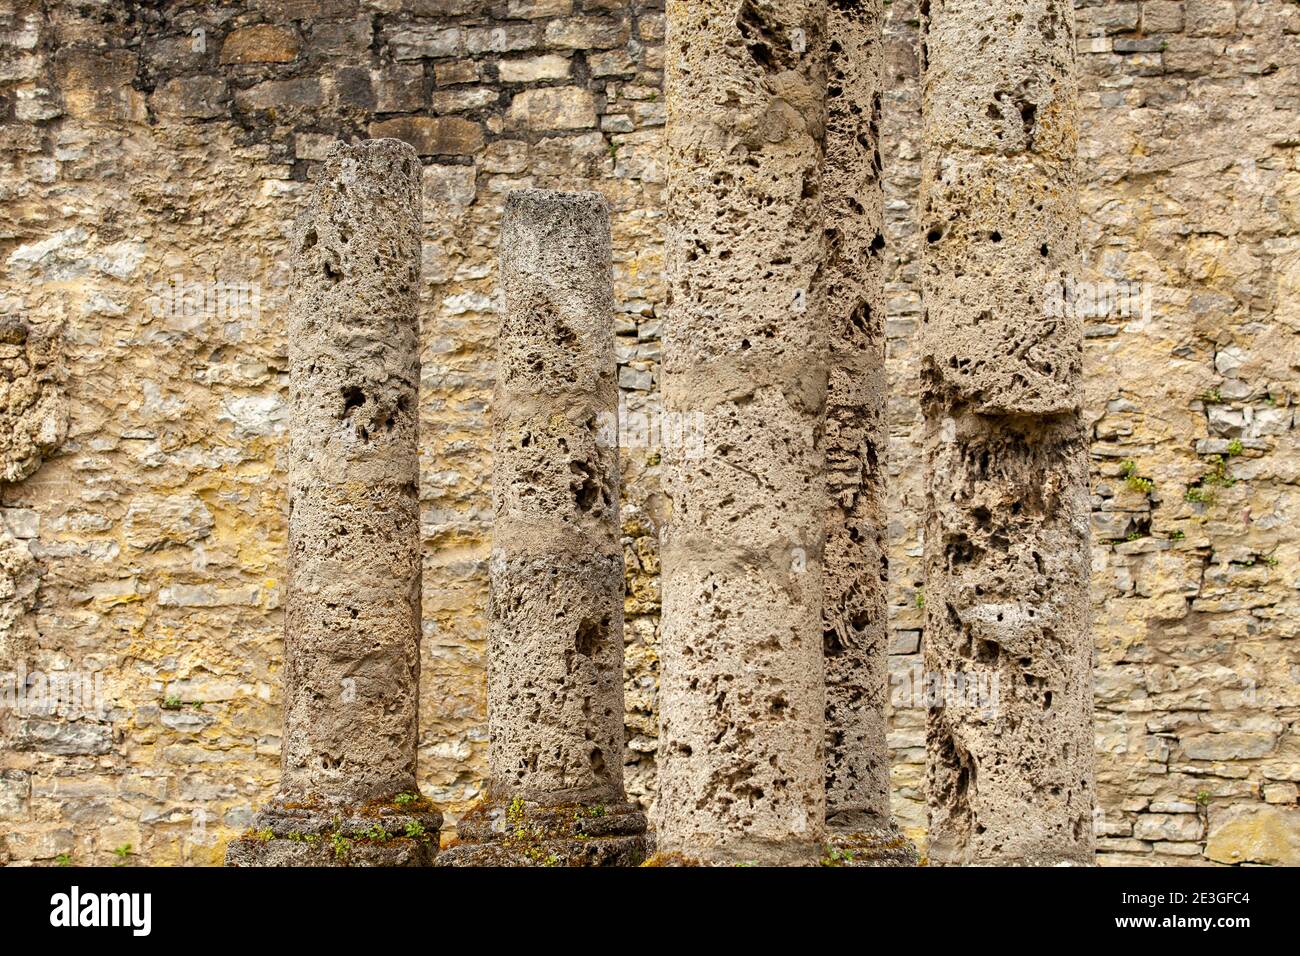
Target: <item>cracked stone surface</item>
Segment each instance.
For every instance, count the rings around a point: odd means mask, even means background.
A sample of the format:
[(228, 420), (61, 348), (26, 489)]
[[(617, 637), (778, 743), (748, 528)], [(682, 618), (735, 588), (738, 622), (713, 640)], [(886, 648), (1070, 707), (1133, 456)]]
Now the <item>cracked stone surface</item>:
[(664, 446), (664, 489), (670, 508), (663, 543), (663, 607), (657, 831), (660, 851), (710, 862), (814, 863), (821, 857), (825, 810), (825, 697), (822, 668), (822, 558), (826, 512), (823, 436), (826, 394), (825, 313), (813, 284), (822, 258), (821, 173), (826, 113), (826, 5), (818, 0), (784, 3), (676, 2), (667, 4), (667, 266), (671, 306), (664, 331), (662, 391), (666, 411), (696, 418), (706, 447)]
[[(421, 554), (419, 534), (417, 416), (419, 377), (419, 327), (416, 300), (420, 268), (420, 163), (412, 147), (395, 140), (371, 140), (355, 146), (337, 145), (325, 162), (310, 203), (295, 223), (289, 336), (290, 408), (288, 587), (286, 597), (282, 776), (276, 805), (267, 811), (275, 821), (295, 808), (347, 816), (354, 808), (416, 792), (417, 714), (419, 675)], [(421, 855), (380, 856), (392, 865), (417, 865)], [(274, 866), (281, 847), (261, 857)]]
[[(1091, 863), (1093, 852), (1092, 646), (1088, 630), (1089, 504), (1086, 431), (1082, 421), (1082, 335), (1078, 319), (1045, 316), (1045, 290), (1077, 269), (1079, 222), (1075, 152), (1077, 138), (1072, 7), (1057, 0), (1017, 0), (995, 6), (958, 0), (932, 7), (923, 25), (925, 68), (921, 227), (926, 230), (923, 275), (923, 402), (926, 414), (926, 672), (942, 679), (945, 695), (928, 711), (929, 859), (938, 864)], [(975, 680), (992, 689), (991, 701), (969, 692)]]

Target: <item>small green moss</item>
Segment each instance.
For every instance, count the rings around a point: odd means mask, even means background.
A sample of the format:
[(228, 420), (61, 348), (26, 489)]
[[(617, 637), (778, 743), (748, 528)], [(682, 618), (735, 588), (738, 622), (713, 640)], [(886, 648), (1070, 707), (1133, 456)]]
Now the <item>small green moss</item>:
[(1185, 497), (1186, 502), (1202, 504), (1212, 504), (1215, 499), (1214, 494), (1199, 486), (1191, 486), (1186, 490)]
[(407, 792), (403, 792), (398, 794), (394, 799), (394, 803), (400, 807), (408, 805), (418, 800), (420, 798), (415, 794)]
[(1168, 535), (1171, 541), (1180, 541), (1186, 538), (1185, 532), (1180, 529), (1176, 529)]
[(132, 845), (128, 843), (117, 847), (112, 850), (113, 854), (118, 857), (113, 866), (123, 866), (127, 861), (133, 852)]
[(1229, 442), (1227, 449), (1229, 456), (1240, 456), (1244, 451), (1244, 446), (1240, 439), (1234, 439)]
[(916, 608), (922, 610), (926, 607), (924, 591), (919, 588), (915, 593), (914, 599)]
[(56, 865), (60, 867), (65, 867), (71, 865), (71, 858), (70, 854), (64, 853), (56, 856), (55, 861)]
[(269, 828), (258, 831), (255, 835), (256, 839), (264, 843), (270, 842), (274, 837), (274, 832)]
[(183, 705), (180, 697), (176, 695), (168, 695), (161, 704), (162, 709), (167, 710), (180, 710)]
[(1206, 790), (1200, 790), (1196, 796), (1196, 803), (1200, 806), (1206, 806), (1210, 803), (1211, 797), (1210, 793)]
[(331, 844), (335, 859), (341, 861), (346, 860), (350, 853), (352, 844), (350, 840), (343, 836), (341, 832), (336, 830), (331, 837)]

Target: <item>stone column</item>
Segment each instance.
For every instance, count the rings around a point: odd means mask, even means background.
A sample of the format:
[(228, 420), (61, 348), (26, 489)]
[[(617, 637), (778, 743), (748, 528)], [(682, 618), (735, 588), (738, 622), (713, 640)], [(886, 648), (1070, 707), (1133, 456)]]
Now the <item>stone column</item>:
[(829, 348), (826, 442), (828, 497), (824, 567), (824, 641), (826, 680), (826, 815), (834, 861), (853, 864), (916, 863), (915, 849), (894, 824), (890, 812), (890, 757), (886, 741), (885, 712), (888, 688), (887, 555), (885, 503), (886, 402), (887, 384), (884, 365), (885, 247), (879, 134), (883, 57), (881, 0), (847, 0), (828, 5), (828, 67), (826, 154), (823, 187), (827, 248), (820, 279), (828, 320)]
[(664, 488), (670, 508), (663, 544), (658, 823), (658, 846), (663, 863), (686, 858), (705, 862), (814, 863), (821, 858), (825, 828), (825, 698), (822, 659), (822, 558), (826, 509), (823, 436), (826, 394), (826, 317), (813, 283), (824, 256), (821, 179), (825, 130), (826, 0), (793, 0), (783, 3), (725, 0), (669, 0), (666, 48), (667, 159), (667, 268), (671, 297), (663, 344), (662, 391), (667, 433), (701, 436), (702, 442), (664, 441)]
[(522, 190), (509, 194), (500, 231), (500, 271), (505, 303), (497, 338), (497, 385), (493, 401), (494, 517), (489, 610), (489, 783), (486, 798), (457, 823), (458, 841), (439, 860), (444, 865), (637, 865), (645, 858), (645, 816), (625, 799), (623, 780), (623, 558), (619, 520), (618, 389), (614, 348), (610, 226), (607, 207), (601, 194)]
[(409, 144), (383, 139), (335, 147), (326, 159), (306, 209), (293, 229), (293, 273), (288, 328), (290, 376), (288, 572), (285, 605), (284, 723), (280, 793), (257, 817), (253, 833), (231, 845), (227, 862), (237, 865), (349, 864), (418, 865), (432, 862), (441, 818), (416, 791), (421, 589), (418, 474), (419, 323), (417, 306), (421, 236), (420, 162)]
[(922, 35), (924, 81), (921, 228), (925, 233), (923, 334), (927, 464), (925, 661), (929, 679), (928, 758), (931, 862), (946, 864), (1088, 864), (1093, 856), (1092, 647), (1088, 629), (1089, 503), (1086, 433), (1081, 420), (1082, 333), (1080, 320), (1052, 299), (1075, 267), (1080, 234), (1076, 189), (1077, 99), (1073, 10), (1068, 0), (946, 0), (932, 5)]

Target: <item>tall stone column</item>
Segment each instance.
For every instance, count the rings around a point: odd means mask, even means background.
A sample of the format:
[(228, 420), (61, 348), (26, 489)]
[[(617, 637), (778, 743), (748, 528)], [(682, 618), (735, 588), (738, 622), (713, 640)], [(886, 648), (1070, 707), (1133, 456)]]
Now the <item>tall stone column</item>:
[(623, 783), (623, 557), (619, 519), (618, 390), (614, 347), (610, 225), (607, 207), (601, 194), (522, 190), (508, 195), (501, 229), (500, 270), (505, 305), (497, 337), (497, 385), (493, 401), (494, 517), (489, 610), (489, 783), (486, 798), (457, 823), (458, 840), (440, 859), (442, 865), (637, 865), (645, 858), (645, 815), (626, 801)]
[(281, 785), (276, 800), (258, 815), (252, 833), (230, 845), (227, 861), (233, 865), (357, 864), (418, 866), (433, 861), (441, 818), (417, 792), (416, 777), (421, 591), (418, 473), (419, 324), (417, 306), (421, 236), (420, 160), (409, 144), (382, 138), (332, 149), (292, 234), (293, 273), (287, 335), (290, 371), (288, 579), (285, 600), (284, 720)]
[(922, 30), (924, 80), (921, 227), (925, 234), (923, 335), (927, 466), (925, 659), (932, 696), (927, 726), (931, 861), (946, 864), (1088, 864), (1093, 856), (1092, 646), (1088, 630), (1089, 512), (1087, 437), (1081, 418), (1082, 329), (1077, 316), (1049, 300), (1075, 267), (1080, 236), (1076, 188), (1077, 99), (1073, 10), (1068, 0), (935, 0)]
[(664, 490), (671, 506), (663, 542), (658, 824), (658, 847), (664, 863), (685, 857), (705, 862), (814, 863), (821, 857), (825, 828), (825, 699), (822, 659), (822, 558), (826, 509), (823, 438), (826, 394), (826, 316), (814, 286), (824, 247), (821, 195), (826, 89), (826, 1), (669, 0), (666, 49), (667, 157), (667, 267), (671, 298), (663, 345), (662, 396), (670, 433), (701, 435), (702, 442), (664, 442)]
[(826, 153), (823, 186), (827, 247), (820, 279), (828, 320), (829, 347), (826, 443), (828, 498), (824, 568), (824, 640), (826, 683), (826, 815), (835, 860), (853, 864), (916, 863), (915, 849), (894, 824), (890, 812), (890, 757), (886, 739), (885, 712), (888, 684), (887, 560), (885, 461), (887, 439), (885, 353), (885, 247), (879, 135), (883, 57), (881, 0), (848, 0), (828, 5), (828, 68)]

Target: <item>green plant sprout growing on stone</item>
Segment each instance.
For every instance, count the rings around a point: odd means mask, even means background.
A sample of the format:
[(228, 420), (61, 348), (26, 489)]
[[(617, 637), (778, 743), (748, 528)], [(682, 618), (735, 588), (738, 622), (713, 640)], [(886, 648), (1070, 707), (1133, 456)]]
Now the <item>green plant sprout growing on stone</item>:
[(1207, 790), (1200, 790), (1196, 796), (1196, 804), (1202, 807), (1206, 806), (1210, 803), (1211, 795)]
[(426, 835), (426, 831), (423, 825), (419, 821), (413, 820), (406, 823), (404, 830), (406, 836), (413, 839), (420, 839)]
[(1138, 476), (1136, 463), (1130, 459), (1121, 463), (1121, 473), (1125, 480), (1125, 484), (1129, 489), (1139, 493), (1148, 494), (1154, 490), (1155, 486), (1153, 480)]
[(405, 806), (415, 802), (419, 799), (417, 795), (409, 792), (402, 792), (395, 797), (394, 802), (397, 806)]
[(60, 867), (65, 867), (71, 865), (71, 855), (67, 853), (63, 853), (56, 856), (55, 861), (56, 865)]
[(1233, 438), (1229, 443), (1227, 447), (1227, 451), (1230, 456), (1240, 456), (1244, 451), (1244, 446), (1241, 440)]
[(342, 835), (341, 831), (335, 831), (331, 837), (331, 844), (335, 859), (341, 861), (346, 859), (351, 849), (351, 841)]
[(918, 589), (915, 593), (914, 599), (916, 608), (923, 611), (925, 607), (925, 596), (923, 590)]
[(1200, 483), (1203, 486), (1208, 485), (1222, 487), (1231, 487), (1236, 484), (1237, 479), (1228, 472), (1225, 460), (1220, 455), (1212, 455), (1207, 460), (1211, 467), (1210, 471), (1203, 476)]
[(1180, 541), (1186, 538), (1185, 532), (1180, 529), (1177, 529), (1170, 533), (1169, 538), (1174, 541)]
[(113, 849), (113, 854), (118, 857), (113, 866), (121, 866), (125, 864), (132, 853), (132, 844), (126, 843)]
[(1207, 504), (1213, 504), (1215, 497), (1212, 492), (1207, 491), (1203, 488), (1198, 486), (1189, 486), (1185, 494), (1185, 500), (1190, 503)]
[(181, 698), (177, 695), (168, 695), (164, 700), (161, 706), (165, 710), (180, 710), (182, 706)]

